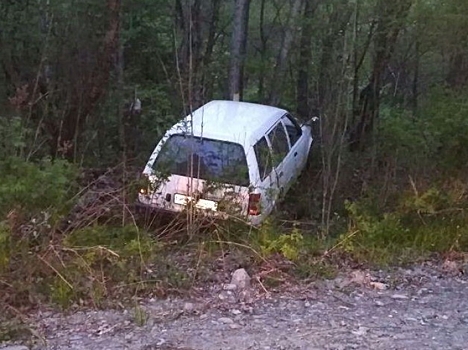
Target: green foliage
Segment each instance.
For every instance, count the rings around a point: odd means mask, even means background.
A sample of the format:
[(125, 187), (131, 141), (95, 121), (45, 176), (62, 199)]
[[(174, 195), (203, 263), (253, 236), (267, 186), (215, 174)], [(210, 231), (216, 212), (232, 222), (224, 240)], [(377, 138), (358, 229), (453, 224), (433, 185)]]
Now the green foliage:
[(52, 301), (65, 308), (81, 299), (90, 300), (97, 306), (101, 306), (111, 291), (121, 285), (139, 285), (145, 278), (146, 266), (151, 263), (159, 252), (161, 247), (145, 232), (134, 226), (115, 227), (103, 226), (94, 226), (77, 230), (65, 238), (63, 243), (66, 254), (62, 259), (67, 263), (57, 267), (56, 275), (49, 281), (49, 294)]
[(63, 309), (70, 307), (75, 300), (74, 297), (74, 290), (72, 286), (65, 281), (60, 277), (56, 276), (51, 283), (50, 288), (50, 297), (53, 302), (57, 304)]
[(8, 118), (0, 116), (0, 159), (5, 159), (12, 156), (19, 156), (26, 146), (25, 137), (30, 134), (30, 130), (25, 129), (22, 121), (20, 117), (14, 117)]
[(304, 241), (304, 237), (299, 229), (295, 228), (290, 233), (281, 233), (277, 227), (269, 220), (267, 220), (260, 228), (258, 234), (258, 243), (261, 249), (261, 252), (265, 255), (270, 255), (276, 253), (280, 253), (286, 258), (293, 261), (298, 258)]
[(448, 90), (441, 89), (433, 91), (428, 98), (428, 102), (422, 112), (421, 118), (422, 122), (421, 129), (425, 131), (432, 148), (433, 161), (449, 170), (454, 169), (465, 169), (468, 165), (468, 150), (466, 146), (468, 139), (468, 120), (466, 117), (468, 113), (468, 99), (465, 92), (455, 92)]
[(376, 215), (366, 208), (355, 203), (348, 203), (347, 208), (351, 222), (350, 230), (339, 238), (341, 248), (359, 260), (380, 264), (385, 264), (392, 261), (388, 261), (393, 258), (392, 254), (400, 252), (401, 247), (405, 247), (409, 244), (408, 240), (412, 238), (409, 230), (402, 225), (399, 217), (392, 213), (388, 213), (381, 215)]
[(381, 159), (388, 157), (398, 158), (402, 162), (404, 166), (422, 165), (428, 158), (432, 149), (432, 145), (428, 143), (421, 120), (414, 118), (411, 113), (403, 109), (389, 108), (384, 106), (380, 116), (378, 137), (378, 143)]
[(385, 213), (375, 210), (369, 201), (362, 200), (358, 202), (346, 204), (350, 225), (348, 231), (340, 237), (339, 244), (343, 250), (349, 253), (356, 259), (382, 265), (409, 262), (433, 252), (447, 252), (453, 250), (465, 251), (468, 247), (468, 218), (466, 214), (468, 207), (468, 202), (465, 195), (466, 189), (461, 190), (458, 185), (451, 189), (447, 188), (442, 189), (430, 188), (420, 193), (416, 192), (406, 192), (400, 195), (399, 202), (396, 206)]
[(77, 249), (83, 259), (83, 263), (93, 268), (104, 264), (108, 266), (110, 274), (129, 282), (133, 282), (139, 278), (139, 274), (144, 265), (148, 263), (150, 259), (154, 257), (160, 247), (151, 237), (147, 232), (141, 230), (137, 227), (132, 225), (122, 227), (100, 226), (86, 227), (75, 231), (65, 238), (64, 245), (72, 249)]
[(5, 222), (0, 222), (0, 273), (7, 267), (10, 260), (10, 237), (11, 233), (10, 229)]
[(29, 215), (43, 211), (63, 212), (69, 207), (68, 202), (74, 194), (76, 187), (74, 182), (77, 173), (73, 166), (69, 163), (63, 160), (57, 160), (53, 161), (47, 158), (37, 163), (28, 162), (16, 157), (9, 157), (0, 161), (0, 176), (3, 180), (0, 184), (0, 218), (4, 217), (10, 211), (14, 209), (19, 209)]
[(147, 312), (145, 311), (143, 307), (138, 304), (135, 304), (134, 311), (134, 321), (137, 326), (142, 327), (147, 323), (149, 316)]
[(24, 340), (25, 339), (29, 339), (37, 334), (31, 327), (24, 323), (24, 321), (14, 317), (9, 317), (6, 315), (1, 315), (6, 317), (3, 319), (0, 315), (0, 343), (14, 341), (20, 339)]
[(466, 146), (468, 139), (468, 120), (466, 116), (468, 112), (468, 99), (464, 92), (456, 92), (445, 89), (433, 89), (426, 99), (418, 116), (413, 116), (410, 112), (400, 108), (383, 106), (379, 123), (378, 141), (379, 159), (385, 160), (391, 158), (397, 160), (399, 165), (412, 170), (432, 168), (436, 168), (440, 171), (449, 171), (465, 169), (468, 165), (468, 152)]
[(150, 254), (155, 246), (155, 243), (148, 233), (142, 231), (137, 227), (132, 225), (128, 225), (123, 227), (97, 226), (86, 227), (73, 232), (65, 238), (64, 242), (65, 246), (72, 247), (93, 247), (102, 246), (115, 251), (120, 255), (127, 257), (138, 255), (145, 257)]
[(337, 269), (331, 264), (319, 259), (314, 260), (309, 257), (305, 257), (299, 261), (294, 269), (294, 274), (299, 278), (304, 280), (309, 279), (319, 279), (323, 278), (328, 279), (333, 279), (337, 273)]

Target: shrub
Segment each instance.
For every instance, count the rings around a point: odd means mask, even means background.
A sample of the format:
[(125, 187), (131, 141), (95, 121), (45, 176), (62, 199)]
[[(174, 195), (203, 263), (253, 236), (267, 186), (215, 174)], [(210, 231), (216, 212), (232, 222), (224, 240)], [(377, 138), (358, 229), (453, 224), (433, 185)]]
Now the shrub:
[(379, 153), (378, 157), (383, 160), (389, 157), (398, 160), (399, 165), (411, 170), (436, 169), (450, 172), (454, 170), (465, 169), (468, 165), (468, 152), (466, 146), (468, 139), (468, 120), (466, 116), (468, 112), (468, 100), (465, 93), (456, 92), (442, 88), (433, 90), (422, 104), (420, 111), (416, 117), (410, 112), (400, 108), (383, 106), (380, 114), (377, 144)]
[(276, 253), (280, 253), (286, 258), (293, 261), (297, 259), (301, 250), (304, 238), (299, 229), (295, 228), (289, 233), (281, 232), (281, 229), (272, 222), (271, 219), (267, 219), (262, 225), (257, 234), (256, 242), (251, 243), (258, 245), (262, 254), (267, 256)]
[(64, 212), (68, 207), (69, 201), (75, 193), (76, 187), (74, 180), (77, 174), (76, 169), (69, 163), (63, 160), (57, 160), (53, 161), (47, 158), (37, 163), (25, 161), (16, 157), (10, 157), (0, 161), (0, 176), (2, 180), (0, 184), (0, 218), (5, 217), (12, 209), (19, 209), (28, 216), (31, 217), (35, 213), (51, 210), (55, 213)]
[(343, 249), (359, 260), (383, 265), (398, 262), (407, 262), (434, 252), (447, 252), (453, 250), (468, 250), (468, 218), (466, 214), (468, 207), (468, 202), (458, 184), (452, 188), (440, 184), (440, 189), (432, 187), (420, 192), (413, 190), (400, 194), (398, 204), (384, 213), (375, 210), (370, 201), (363, 200), (353, 203), (346, 203), (349, 221), (348, 231), (340, 237), (340, 243)]

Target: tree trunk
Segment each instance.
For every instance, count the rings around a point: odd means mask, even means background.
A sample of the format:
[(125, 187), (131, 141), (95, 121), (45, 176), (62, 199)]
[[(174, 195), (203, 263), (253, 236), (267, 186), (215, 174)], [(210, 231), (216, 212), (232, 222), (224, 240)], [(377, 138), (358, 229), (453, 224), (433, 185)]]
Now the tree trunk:
[(250, 0), (236, 0), (233, 30), (231, 40), (231, 59), (229, 73), (229, 78), (228, 87), (229, 99), (236, 100), (241, 100), (243, 91), (243, 72), (245, 59), (247, 36)]
[(415, 46), (414, 70), (414, 73), (412, 85), (412, 102), (413, 116), (414, 118), (417, 114), (418, 110), (418, 106), (419, 84), (419, 78), (420, 56), (420, 51), (419, 47), (420, 47), (418, 39), (416, 39)]
[(258, 101), (263, 102), (265, 98), (264, 93), (265, 74), (267, 51), (267, 37), (265, 33), (264, 25), (265, 15), (265, 4), (266, 0), (261, 0), (259, 28), (260, 36), (260, 57), (261, 62), (259, 71), (258, 82), (257, 97)]
[(309, 102), (309, 76), (310, 64), (312, 60), (311, 39), (311, 35), (313, 28), (313, 21), (314, 13), (318, 5), (317, 1), (304, 0), (305, 3), (303, 13), (303, 24), (301, 34), (298, 65), (297, 88), (297, 111), (298, 115), (304, 118), (309, 118), (311, 113)]
[(294, 0), (291, 9), (289, 19), (287, 26), (284, 30), (284, 33), (280, 50), (277, 61), (269, 99), (269, 103), (276, 106), (280, 101), (283, 83), (286, 74), (288, 57), (291, 46), (295, 36), (296, 28), (296, 22), (301, 9), (302, 0)]
[(82, 86), (78, 83), (72, 86), (69, 92), (69, 104), (64, 112), (64, 117), (59, 126), (55, 125), (48, 126), (54, 130), (53, 144), (52, 147), (56, 154), (60, 154), (70, 159), (77, 160), (78, 154), (78, 145), (86, 120), (94, 111), (101, 98), (107, 93), (108, 85), (111, 77), (111, 73), (115, 68), (118, 61), (121, 23), (120, 12), (121, 12), (122, 0), (107, 0), (108, 18), (109, 22), (107, 30), (103, 39), (103, 47), (94, 66), (93, 67), (89, 76), (82, 77)]
[(201, 86), (203, 90), (202, 95), (202, 99), (211, 100), (213, 93), (212, 89), (213, 85), (213, 80), (212, 75), (208, 69), (212, 61), (212, 57), (213, 51), (216, 41), (216, 32), (219, 18), (219, 14), (220, 10), (221, 0), (212, 0), (211, 5), (211, 14), (209, 22), (208, 35), (207, 42), (204, 54), (203, 61), (203, 65), (200, 69), (202, 72), (202, 78), (200, 86)]
[(455, 53), (450, 57), (450, 66), (448, 75), (446, 80), (450, 87), (455, 88), (464, 87), (468, 82), (468, 61), (463, 50), (457, 49)]
[(350, 138), (350, 150), (364, 150), (365, 146), (364, 139), (372, 132), (376, 118), (378, 117), (380, 104), (380, 95), (382, 84), (382, 77), (386, 66), (394, 51), (398, 35), (403, 26), (403, 22), (407, 15), (412, 4), (412, 0), (396, 0), (392, 2), (381, 0), (377, 9), (378, 13), (381, 13), (377, 26), (374, 42), (375, 52), (372, 72), (368, 83), (365, 88), (361, 90), (360, 95), (358, 108), (355, 112), (359, 121), (352, 127)]
[(316, 103), (319, 110), (323, 110), (324, 106), (331, 100), (332, 91), (332, 87), (336, 85), (337, 73), (331, 63), (335, 60), (333, 56), (336, 48), (335, 43), (342, 38), (345, 31), (352, 12), (347, 0), (341, 0), (334, 9), (329, 20), (329, 31), (322, 41), (322, 51), (319, 66), (320, 67), (318, 81), (317, 101)]
[[(359, 21), (359, 5), (360, 4), (356, 3), (354, 25), (354, 36), (353, 63), (354, 67), (353, 78), (353, 92), (352, 107), (354, 112), (359, 108), (358, 104), (359, 100), (359, 72), (363, 64), (373, 37), (375, 30), (376, 21), (372, 21), (366, 39), (363, 49), (360, 54), (357, 45), (357, 29)], [(357, 114), (353, 112), (353, 118)], [(351, 123), (354, 124), (354, 118)]]
[(178, 51), (178, 61), (180, 76), (179, 75), (182, 97), (187, 100), (187, 104), (194, 108), (198, 107), (201, 103), (202, 95), (200, 88), (201, 77), (202, 53), (203, 46), (202, 33), (202, 17), (201, 0), (190, 0), (182, 2), (182, 0), (176, 0), (177, 23), (182, 39)]

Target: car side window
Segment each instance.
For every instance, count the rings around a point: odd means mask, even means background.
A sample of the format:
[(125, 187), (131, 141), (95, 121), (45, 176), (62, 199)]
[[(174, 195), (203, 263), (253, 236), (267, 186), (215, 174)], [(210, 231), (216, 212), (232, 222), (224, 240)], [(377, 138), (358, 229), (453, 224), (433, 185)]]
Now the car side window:
[(287, 131), (289, 138), (291, 146), (292, 147), (299, 139), (302, 135), (302, 130), (295, 119), (287, 113), (282, 119)]
[(262, 137), (254, 146), (254, 150), (257, 160), (259, 171), (260, 176), (262, 181), (270, 174), (272, 170), (272, 166), (271, 153), (266, 138)]
[(272, 147), (273, 155), (273, 165), (275, 166), (282, 162), (282, 161), (289, 151), (289, 147), (288, 140), (285, 130), (282, 123), (280, 121), (273, 129), (268, 135)]

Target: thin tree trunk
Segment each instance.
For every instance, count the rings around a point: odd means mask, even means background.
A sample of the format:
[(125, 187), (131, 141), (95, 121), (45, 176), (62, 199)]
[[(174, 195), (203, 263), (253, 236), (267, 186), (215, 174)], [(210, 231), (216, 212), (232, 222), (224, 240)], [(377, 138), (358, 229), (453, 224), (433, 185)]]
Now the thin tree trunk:
[[(373, 37), (376, 23), (377, 22), (373, 21), (370, 26), (366, 40), (360, 56), (359, 55), (357, 44), (357, 40), (355, 40), (354, 47), (354, 57), (353, 61), (354, 65), (353, 80), (353, 98), (352, 102), (353, 110), (354, 112), (358, 108), (359, 84), (359, 72), (361, 67), (368, 52), (369, 47)], [(358, 3), (356, 3), (354, 30), (354, 37), (357, 38), (357, 28), (359, 21), (359, 10)], [(354, 123), (354, 119), (352, 122)]]
[(176, 16), (176, 23), (182, 39), (178, 49), (178, 63), (180, 70), (181, 85), (182, 89), (181, 93), (187, 97), (189, 105), (196, 108), (201, 102), (202, 98), (201, 84), (202, 76), (201, 72), (203, 43), (202, 36), (202, 12), (201, 8), (202, 4), (201, 0), (190, 0), (182, 2), (182, 0), (176, 0), (175, 4)]
[(318, 96), (317, 103), (319, 110), (322, 110), (325, 104), (330, 100), (331, 90), (336, 80), (335, 68), (330, 64), (334, 61), (333, 56), (336, 49), (335, 42), (343, 39), (343, 34), (346, 30), (346, 28), (353, 10), (350, 8), (347, 0), (341, 0), (334, 8), (329, 20), (329, 31), (322, 41), (322, 51), (319, 66), (320, 67), (318, 81)]
[(414, 118), (417, 114), (418, 109), (419, 81), (419, 71), (420, 61), (419, 42), (420, 41), (416, 40), (415, 47), (415, 52), (414, 65), (415, 63), (414, 69), (414, 73), (412, 85), (412, 100), (413, 116)]
[[(118, 42), (118, 50), (117, 59), (115, 65), (115, 70), (117, 74), (117, 88), (116, 86), (117, 94), (117, 118), (119, 122), (119, 141), (121, 150), (122, 174), (122, 182), (125, 186), (122, 186), (122, 197), (123, 201), (122, 206), (122, 226), (125, 226), (127, 222), (126, 193), (126, 178), (128, 150), (128, 146), (126, 134), (127, 134), (127, 127), (122, 102), (124, 99), (124, 51), (121, 33), (119, 25), (119, 32), (116, 34)], [(121, 8), (119, 14), (119, 20), (121, 23)]]
[(265, 33), (264, 27), (265, 11), (265, 4), (266, 0), (261, 0), (259, 29), (260, 35), (260, 50), (261, 62), (259, 72), (258, 84), (257, 97), (258, 101), (264, 102), (264, 95), (264, 82), (266, 62), (267, 41), (267, 37)]
[(313, 21), (314, 13), (317, 7), (318, 3), (317, 1), (308, 0), (304, 0), (303, 23), (301, 34), (299, 53), (297, 83), (297, 111), (298, 115), (304, 118), (309, 118), (311, 112), (309, 102), (309, 76), (310, 64), (312, 60), (311, 35), (313, 28)]
[(109, 22), (103, 41), (103, 47), (100, 53), (96, 64), (92, 70), (92, 79), (87, 80), (82, 86), (77, 85), (72, 87), (70, 100), (70, 106), (64, 115), (64, 119), (61, 122), (61, 129), (57, 128), (53, 139), (51, 145), (53, 153), (61, 153), (68, 158), (71, 159), (78, 157), (78, 144), (87, 118), (92, 114), (100, 100), (107, 92), (108, 84), (111, 77), (111, 73), (115, 68), (115, 62), (117, 61), (119, 52), (119, 39), (121, 24), (120, 13), (122, 4), (122, 0), (107, 0), (107, 6)]
[(290, 13), (289, 20), (287, 23), (287, 27), (285, 28), (280, 51), (277, 60), (276, 68), (274, 74), (274, 78), (272, 82), (271, 92), (269, 99), (269, 104), (276, 105), (280, 102), (282, 88), (284, 79), (286, 75), (287, 63), (291, 46), (295, 36), (296, 28), (296, 22), (301, 9), (302, 0), (294, 0)]
[(412, 4), (412, 0), (396, 0), (390, 3), (385, 0), (380, 0), (377, 10), (381, 14), (377, 26), (374, 44), (376, 49), (371, 76), (367, 85), (361, 92), (359, 106), (358, 110), (356, 111), (359, 115), (359, 121), (353, 128), (350, 136), (350, 150), (363, 150), (365, 146), (364, 138), (373, 130), (375, 121), (378, 116), (380, 107), (380, 95), (382, 83), (382, 78), (386, 65), (393, 54), (398, 36), (403, 24), (402, 20), (406, 18)]
[(238, 100), (242, 99), (243, 87), (243, 73), (245, 58), (247, 35), (250, 0), (236, 0), (234, 19), (234, 23), (231, 40), (231, 59), (229, 73), (229, 81), (228, 86), (229, 94), (229, 98), (233, 100)]
[(205, 52), (203, 58), (203, 67), (200, 68), (202, 72), (201, 86), (203, 90), (202, 97), (207, 100), (210, 100), (213, 93), (212, 89), (213, 83), (209, 73), (208, 68), (212, 60), (212, 56), (214, 47), (216, 42), (216, 32), (219, 18), (219, 14), (220, 10), (221, 0), (212, 0), (211, 5), (211, 15), (210, 17), (207, 42)]
[(457, 48), (455, 53), (451, 55), (450, 60), (450, 67), (448, 75), (446, 80), (449, 85), (453, 88), (457, 88), (462, 87), (466, 85), (468, 81), (468, 61), (465, 55), (464, 51)]

